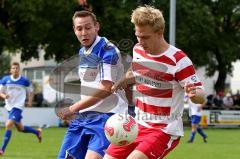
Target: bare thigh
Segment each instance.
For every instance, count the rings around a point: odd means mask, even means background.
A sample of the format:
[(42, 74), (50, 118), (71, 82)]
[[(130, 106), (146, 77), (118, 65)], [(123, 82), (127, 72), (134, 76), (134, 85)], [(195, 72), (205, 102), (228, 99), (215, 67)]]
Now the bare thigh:
[(86, 154), (85, 159), (102, 159), (102, 156), (95, 152), (90, 150), (88, 150)]
[(127, 158), (128, 159), (148, 159), (148, 158), (145, 154), (138, 150), (134, 150)]

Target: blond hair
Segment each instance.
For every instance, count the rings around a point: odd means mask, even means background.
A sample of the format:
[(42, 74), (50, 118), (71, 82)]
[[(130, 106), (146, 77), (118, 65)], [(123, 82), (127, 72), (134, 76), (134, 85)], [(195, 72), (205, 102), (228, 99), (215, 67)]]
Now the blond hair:
[(141, 6), (133, 10), (131, 17), (131, 22), (135, 25), (143, 26), (148, 25), (152, 27), (155, 32), (162, 30), (164, 30), (165, 26), (165, 21), (162, 12), (160, 10), (148, 5), (144, 5), (146, 6)]

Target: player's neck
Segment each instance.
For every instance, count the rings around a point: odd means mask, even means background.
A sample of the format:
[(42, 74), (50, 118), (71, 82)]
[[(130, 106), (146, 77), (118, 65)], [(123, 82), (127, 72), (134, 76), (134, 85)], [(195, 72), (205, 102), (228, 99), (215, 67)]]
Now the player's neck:
[(150, 53), (153, 55), (160, 55), (166, 51), (169, 47), (169, 45), (163, 38), (159, 43), (159, 45), (155, 45), (158, 47), (154, 48), (154, 50)]
[(12, 74), (12, 76), (14, 79), (18, 79), (20, 75), (18, 74)]

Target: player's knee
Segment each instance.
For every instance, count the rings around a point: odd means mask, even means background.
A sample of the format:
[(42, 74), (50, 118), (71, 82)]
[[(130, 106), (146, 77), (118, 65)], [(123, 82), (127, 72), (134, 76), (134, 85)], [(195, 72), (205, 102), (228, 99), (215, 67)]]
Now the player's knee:
[(148, 157), (142, 156), (136, 156), (138, 157), (134, 156), (130, 156), (126, 158), (129, 159), (148, 159)]
[(107, 154), (105, 154), (103, 159), (117, 159)]
[(24, 130), (18, 127), (16, 127), (18, 132), (22, 132)]
[(88, 150), (86, 155), (85, 158), (86, 159), (102, 159), (102, 156), (96, 152), (89, 150)]
[(15, 123), (8, 122), (5, 124), (5, 128), (9, 130), (11, 130), (13, 128), (14, 124)]
[(135, 150), (126, 158), (129, 159), (148, 159), (148, 158), (143, 152), (136, 150)]

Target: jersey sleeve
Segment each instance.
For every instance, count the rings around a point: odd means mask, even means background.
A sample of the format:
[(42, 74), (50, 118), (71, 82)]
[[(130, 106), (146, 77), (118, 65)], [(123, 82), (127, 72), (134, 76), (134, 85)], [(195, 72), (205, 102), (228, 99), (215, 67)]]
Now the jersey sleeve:
[(34, 92), (33, 91), (33, 88), (31, 83), (27, 88), (27, 92), (30, 93)]
[(198, 87), (203, 89), (203, 87), (202, 83), (196, 73), (195, 69), (191, 60), (186, 56), (176, 63), (177, 67), (178, 68), (175, 74), (175, 77), (178, 82), (179, 82), (182, 87), (184, 87), (185, 83), (191, 83)]
[(28, 93), (32, 93), (33, 91), (33, 87), (30, 81), (28, 80), (30, 79), (25, 78), (25, 83), (26, 89)]
[(117, 69), (122, 69), (118, 67), (118, 63), (120, 59), (119, 54), (119, 50), (113, 46), (109, 46), (107, 49), (103, 49), (104, 51), (100, 68), (100, 80), (108, 80), (114, 82), (118, 81), (117, 80), (117, 73), (120, 71)]
[(6, 89), (5, 84), (6, 83), (5, 80), (7, 78), (2, 78), (4, 79), (0, 79), (0, 93), (5, 93)]

